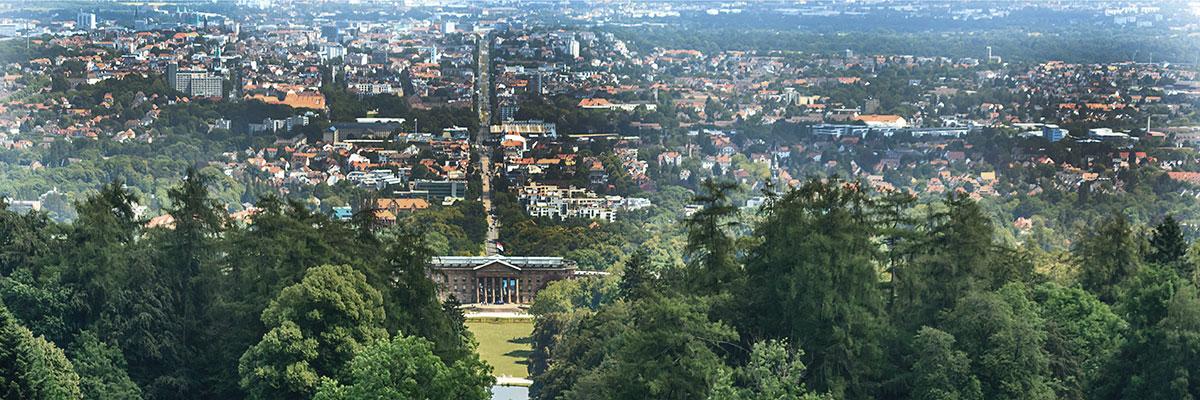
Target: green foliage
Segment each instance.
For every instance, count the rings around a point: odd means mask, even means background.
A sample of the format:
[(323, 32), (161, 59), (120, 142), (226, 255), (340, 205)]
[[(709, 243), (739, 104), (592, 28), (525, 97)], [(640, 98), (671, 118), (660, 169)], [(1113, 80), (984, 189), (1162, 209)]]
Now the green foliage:
[(944, 210), (931, 212), (928, 218), (928, 231), (920, 242), (914, 244), (911, 250), (914, 254), (911, 262), (896, 277), (898, 315), (902, 325), (911, 332), (924, 325), (933, 325), (939, 313), (953, 308), (958, 300), (971, 291), (997, 289), (1006, 282), (1027, 280), (1032, 273), (1032, 264), (1013, 251), (993, 244), (994, 228), (989, 218), (985, 216), (979, 205), (965, 196), (950, 195), (946, 200)]
[(1085, 289), (1097, 295), (1101, 300), (1111, 304), (1116, 300), (1116, 288), (1122, 281), (1136, 272), (1141, 265), (1140, 246), (1136, 243), (1128, 220), (1122, 215), (1117, 215), (1102, 223), (1098, 228), (1082, 238), (1072, 251), (1080, 267), (1079, 282)]
[(430, 242), (444, 242), (433, 249), (437, 254), (456, 255), (476, 255), (482, 252), (487, 229), (483, 206), (479, 201), (464, 200), (447, 207), (435, 207), (413, 213), (403, 218), (403, 225), (416, 227), (422, 236), (431, 237)]
[(476, 358), (472, 360), (461, 360), (449, 366), (432, 352), (432, 342), (416, 337), (398, 336), (390, 340), (381, 340), (360, 351), (351, 362), (348, 384), (327, 380), (323, 383), (314, 398), (318, 400), (355, 399), (408, 399), (485, 400), (491, 398), (488, 389), (494, 380), (489, 374), (490, 369)]
[(131, 379), (126, 372), (127, 365), (124, 357), (119, 348), (103, 342), (93, 333), (88, 330), (79, 334), (69, 350), (71, 360), (75, 370), (79, 375), (82, 398), (100, 400), (114, 400), (137, 399), (142, 398), (142, 391)]
[(767, 399), (790, 400), (809, 400), (832, 399), (832, 396), (813, 393), (808, 390), (803, 382), (807, 369), (802, 360), (804, 355), (803, 351), (790, 348), (785, 341), (768, 340), (754, 344), (747, 364), (733, 372), (740, 387), (732, 389), (728, 395), (716, 394), (709, 397), (711, 399), (742, 399), (746, 400)]
[(340, 335), (314, 335), (315, 325), (340, 323), (326, 310), (317, 310), (318, 298), (308, 303), (287, 288), (298, 286), (308, 270), (327, 264), (355, 265), (359, 282), (349, 287), (357, 297), (367, 292), (372, 307), (345, 303), (357, 313), (370, 312), (365, 332), (340, 330), (361, 347), (391, 332), (403, 332), (434, 342), (434, 353), (449, 365), (475, 359), (472, 339), (454, 302), (438, 302), (435, 286), (426, 275), (429, 251), (422, 240), (402, 227), (388, 232), (357, 231), (350, 225), (311, 211), (304, 205), (265, 197), (248, 225), (232, 224), (214, 198), (215, 180), (210, 170), (191, 170), (182, 184), (164, 193), (175, 226), (148, 228), (132, 211), (139, 200), (135, 189), (115, 182), (76, 204), (80, 217), (71, 224), (56, 224), (40, 213), (18, 214), (0, 209), (0, 298), (17, 308), (12, 317), (53, 342), (71, 345), (86, 395), (130, 398), (138, 387), (145, 398), (240, 398), (248, 395), (239, 385), (239, 361), (244, 353), (253, 353), (267, 386), (299, 387), (311, 395), (326, 373), (308, 376), (303, 368), (289, 372), (269, 369), (273, 366), (304, 363), (310, 371), (330, 363), (341, 369), (353, 355), (352, 344)]
[(326, 265), (310, 269), (299, 283), (283, 289), (263, 312), (262, 321), (270, 330), (259, 343), (250, 348), (240, 361), (239, 371), (242, 376), (241, 384), (253, 398), (288, 398), (311, 395), (322, 378), (345, 379), (349, 377), (348, 364), (355, 354), (372, 341), (388, 337), (384, 324), (383, 296), (368, 284), (364, 275), (350, 267)]
[[(1165, 313), (1152, 326), (1143, 326), (1135, 330), (1117, 355), (1107, 365), (1097, 387), (1090, 393), (1092, 398), (1153, 399), (1175, 399), (1194, 398), (1200, 394), (1200, 384), (1194, 378), (1200, 371), (1200, 306), (1200, 296), (1195, 286), (1181, 283), (1167, 271), (1160, 278), (1165, 285), (1179, 287), (1168, 297), (1152, 296)], [(1168, 284), (1169, 280), (1176, 280), (1174, 285)], [(1162, 285), (1153, 290), (1161, 292)]]
[(471, 107), (452, 107), (440, 106), (425, 110), (411, 107), (407, 98), (389, 94), (369, 96), (361, 96), (348, 92), (344, 86), (333, 84), (322, 85), (321, 91), (326, 97), (331, 121), (352, 121), (356, 118), (367, 116), (369, 111), (376, 111), (380, 116), (391, 117), (403, 117), (420, 124), (417, 128), (424, 132), (437, 132), (453, 126), (467, 127), (472, 131), (478, 129), (478, 120)]
[(287, 321), (269, 331), (260, 342), (252, 347), (243, 355), (239, 370), (243, 377), (241, 383), (251, 399), (274, 399), (307, 398), (315, 391), (323, 376), (313, 366), (319, 356), (319, 345), (316, 338), (307, 337), (294, 322)]
[[(716, 384), (725, 367), (712, 348), (737, 338), (732, 329), (722, 323), (710, 321), (706, 314), (707, 304), (702, 299), (685, 297), (657, 297), (630, 304), (630, 323), (617, 331), (611, 339), (599, 344), (605, 351), (599, 362), (591, 365), (565, 365), (560, 368), (581, 368), (576, 382), (561, 396), (566, 399), (621, 399), (644, 398), (669, 399), (693, 399), (705, 397)], [(561, 366), (552, 363), (551, 371)]]
[(686, 223), (688, 229), (687, 250), (690, 262), (686, 278), (686, 287), (689, 292), (700, 294), (714, 294), (727, 289), (741, 273), (740, 267), (735, 258), (737, 251), (736, 243), (730, 231), (738, 223), (736, 218), (738, 210), (733, 204), (729, 196), (738, 189), (737, 183), (706, 180), (702, 185), (702, 192), (693, 199), (704, 207), (691, 216)]
[(1186, 279), (1191, 279), (1195, 269), (1185, 258), (1188, 250), (1188, 244), (1184, 237), (1181, 227), (1175, 219), (1168, 215), (1154, 228), (1149, 242), (1150, 248), (1146, 255), (1146, 261), (1170, 267)]
[(737, 317), (739, 330), (743, 337), (785, 338), (810, 354), (811, 387), (818, 391), (827, 391), (838, 397), (855, 398), (871, 397), (873, 379), (882, 369), (882, 341), (887, 331), (877, 269), (881, 256), (872, 236), (876, 233), (868, 220), (869, 198), (865, 193), (838, 180), (823, 182), (813, 180), (784, 195), (763, 208), (764, 217), (753, 233), (762, 242), (749, 251), (746, 269), (746, 284), (735, 297), (746, 299)]
[(33, 212), (24, 214), (19, 214), (8, 209), (8, 204), (0, 198), (0, 276), (5, 276), (20, 268), (29, 268), (33, 267), (38, 258), (48, 255), (50, 248), (50, 233), (47, 229), (51, 223), (45, 214)]
[(80, 379), (61, 349), (41, 337), (34, 337), (30, 331), (20, 324), (4, 305), (0, 303), (0, 397), (8, 399), (80, 399)]
[(663, 288), (654, 270), (649, 257), (648, 251), (644, 249), (639, 249), (624, 262), (616, 294), (622, 299), (628, 301), (649, 297)]
[(546, 400), (562, 398), (565, 392), (572, 389), (583, 375), (596, 368), (612, 352), (607, 344), (615, 342), (616, 338), (630, 329), (631, 312), (629, 304), (624, 302), (616, 302), (594, 313), (562, 314), (549, 314), (552, 322), (546, 323), (546, 317), (539, 317), (533, 334), (534, 346), (533, 355), (541, 352), (548, 353), (553, 361), (544, 366), (536, 359), (531, 362), (531, 375), (534, 382), (530, 389), (531, 399)]
[(1046, 334), (1043, 328), (1043, 320), (1037, 313), (1036, 305), (1029, 300), (1024, 288), (1018, 284), (1010, 284), (995, 292), (974, 292), (961, 299), (952, 311), (947, 314), (944, 322), (945, 330), (957, 340), (959, 347), (973, 360), (972, 371), (979, 380), (984, 398), (1052, 399), (1056, 397), (1051, 384), (1048, 354), (1045, 349)]
[(1046, 336), (1046, 345), (1055, 382), (1057, 397), (1061, 399), (1086, 399), (1084, 391), (1097, 380), (1101, 368), (1116, 352), (1122, 343), (1122, 336), (1126, 328), (1126, 323), (1093, 295), (1079, 288), (1069, 288), (1053, 283), (1046, 283), (1036, 286), (1031, 294), (1038, 307), (1038, 312), (1045, 324)]
[(921, 328), (914, 340), (914, 351), (916, 358), (913, 368), (914, 381), (911, 396), (914, 400), (982, 400), (983, 396), (980, 382), (971, 369), (971, 360), (965, 352), (955, 349), (955, 337), (940, 330), (926, 326)]

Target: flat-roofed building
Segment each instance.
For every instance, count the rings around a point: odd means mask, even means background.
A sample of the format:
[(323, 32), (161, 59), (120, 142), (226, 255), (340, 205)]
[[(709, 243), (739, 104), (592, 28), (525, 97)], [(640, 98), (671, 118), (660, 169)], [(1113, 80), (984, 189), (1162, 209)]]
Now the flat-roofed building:
[(208, 71), (200, 70), (180, 70), (178, 64), (172, 63), (167, 66), (167, 73), (166, 73), (168, 85), (179, 91), (195, 97), (223, 97), (223, 77), (211, 75)]
[(498, 124), (490, 126), (490, 132), (493, 140), (498, 140), (507, 135), (519, 135), (525, 137), (542, 137), (553, 138), (557, 137), (557, 132), (556, 125), (551, 122), (547, 122), (532, 120), (530, 121), (508, 121)]

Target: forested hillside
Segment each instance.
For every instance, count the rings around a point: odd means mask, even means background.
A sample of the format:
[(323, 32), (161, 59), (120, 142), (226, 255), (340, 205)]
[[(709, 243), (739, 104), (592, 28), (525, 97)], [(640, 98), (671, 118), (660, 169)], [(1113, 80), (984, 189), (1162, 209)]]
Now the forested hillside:
[[(1200, 353), (1200, 296), (1196, 285), (1197, 257), (1170, 216), (1153, 228), (1133, 226), (1117, 215), (1076, 237), (1069, 260), (1044, 260), (1024, 250), (996, 244), (995, 228), (973, 200), (952, 196), (935, 204), (918, 204), (908, 195), (872, 193), (856, 183), (830, 179), (773, 195), (755, 215), (742, 215), (728, 200), (736, 185), (708, 183), (696, 200), (706, 206), (686, 220), (687, 251), (683, 258), (649, 245), (618, 262), (615, 275), (559, 282), (542, 292), (531, 310), (537, 317), (530, 365), (536, 398), (678, 399), (881, 398), (914, 399), (1089, 398), (1179, 399), (1197, 394)], [(0, 228), (0, 332), (4, 398), (488, 398), (489, 368), (479, 360), (455, 302), (439, 303), (424, 268), (430, 254), (422, 239), (403, 226), (380, 229), (361, 217), (348, 224), (311, 212), (305, 206), (268, 197), (248, 222), (231, 221), (210, 196), (208, 177), (193, 170), (170, 193), (170, 221), (150, 227), (130, 209), (137, 198), (116, 183), (76, 205), (80, 217), (71, 224), (53, 223), (44, 214), (3, 212)]]
[(728, 198), (737, 186), (709, 182), (698, 200), (706, 206), (688, 219), (688, 249), (682, 258), (642, 249), (623, 260), (619, 276), (561, 282), (542, 292), (532, 310), (537, 316), (530, 370), (534, 378), (533, 397), (540, 399), (841, 399), (1184, 399), (1200, 394), (1200, 298), (1197, 287), (1197, 249), (1189, 249), (1178, 224), (1167, 215), (1155, 227), (1132, 226), (1118, 213), (1076, 236), (1069, 259), (1041, 259), (1022, 249), (996, 244), (996, 229), (974, 201), (954, 195), (934, 204), (920, 204), (905, 194), (871, 193), (856, 182), (813, 180), (789, 192), (773, 194), (755, 216), (740, 215)]
[(382, 229), (371, 225), (372, 218), (358, 218), (362, 223), (338, 222), (303, 205), (267, 196), (256, 204), (259, 209), (247, 222), (231, 220), (210, 194), (211, 177), (190, 169), (183, 181), (169, 191), (169, 216), (152, 224), (136, 216), (132, 207), (140, 199), (115, 182), (75, 206), (80, 216), (70, 224), (53, 223), (44, 213), (17, 214), (0, 207), (0, 301), (0, 398), (176, 399), (180, 398), (333, 399), (392, 398), (485, 399), (493, 379), (474, 351), (474, 341), (455, 302), (440, 303), (425, 268), (430, 254), (423, 239), (401, 227)]

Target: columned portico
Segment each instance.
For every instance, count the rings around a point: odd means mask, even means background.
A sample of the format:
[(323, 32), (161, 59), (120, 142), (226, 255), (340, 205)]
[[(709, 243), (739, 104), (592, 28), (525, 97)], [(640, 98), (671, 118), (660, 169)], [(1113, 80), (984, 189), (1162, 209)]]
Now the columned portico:
[(521, 292), (522, 280), (519, 276), (511, 275), (513, 276), (477, 276), (475, 280), (477, 302), (486, 304), (507, 303), (524, 303), (530, 300), (526, 293)]

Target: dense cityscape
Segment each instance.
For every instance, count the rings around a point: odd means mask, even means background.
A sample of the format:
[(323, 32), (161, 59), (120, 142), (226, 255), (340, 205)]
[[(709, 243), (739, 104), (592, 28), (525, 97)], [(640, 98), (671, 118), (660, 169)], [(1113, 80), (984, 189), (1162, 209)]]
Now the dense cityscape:
[(0, 7), (0, 348), (0, 398), (501, 399), (1179, 399), (1200, 396), (1200, 243), (1200, 88), (1200, 3), (1185, 1), (748, 1), (192, 1), (140, 2), (10, 0)]

